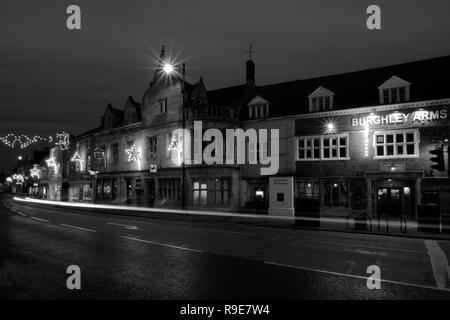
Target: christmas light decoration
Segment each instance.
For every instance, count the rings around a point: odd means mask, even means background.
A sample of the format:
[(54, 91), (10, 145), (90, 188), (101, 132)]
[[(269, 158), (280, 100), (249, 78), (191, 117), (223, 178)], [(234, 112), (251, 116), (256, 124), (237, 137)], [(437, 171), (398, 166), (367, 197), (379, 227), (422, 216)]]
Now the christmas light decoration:
[(49, 168), (53, 168), (55, 172), (55, 174), (58, 170), (58, 164), (53, 156), (51, 157), (50, 158), (46, 160), (47, 165)]
[(56, 140), (55, 145), (59, 146), (62, 149), (60, 150), (65, 150), (69, 149), (70, 140), (70, 136), (69, 134), (64, 132), (61, 132), (56, 134)]
[(56, 139), (51, 136), (46, 137), (38, 135), (31, 135), (21, 134), (17, 135), (12, 133), (9, 133), (4, 136), (0, 136), (0, 142), (2, 142), (7, 146), (11, 148), (19, 147), (20, 149), (24, 149), (34, 143), (44, 142), (45, 143), (51, 143), (56, 140), (56, 145), (60, 146), (61, 149), (64, 150), (68, 149), (70, 140), (70, 135), (64, 132), (56, 133)]
[(40, 179), (41, 169), (40, 171), (40, 166), (38, 164), (34, 164), (33, 168), (31, 169), (30, 170), (30, 176), (37, 179)]
[(103, 165), (106, 169), (107, 165), (107, 160), (105, 152), (101, 147), (96, 147), (94, 150), (94, 158), (97, 159), (102, 159), (103, 163)]
[(13, 174), (12, 179), (16, 184), (22, 184), (24, 181), (24, 179), (22, 175), (18, 174)]
[(81, 157), (78, 151), (75, 151), (75, 152), (72, 158), (71, 157), (71, 162), (80, 161), (82, 161)]
[(131, 147), (125, 150), (128, 156), (128, 162), (136, 161), (140, 161), (141, 160), (140, 153), (137, 149), (135, 145), (133, 144)]
[(11, 181), (13, 181), (11, 177), (7, 177), (6, 180), (6, 182), (11, 183), (13, 182)]

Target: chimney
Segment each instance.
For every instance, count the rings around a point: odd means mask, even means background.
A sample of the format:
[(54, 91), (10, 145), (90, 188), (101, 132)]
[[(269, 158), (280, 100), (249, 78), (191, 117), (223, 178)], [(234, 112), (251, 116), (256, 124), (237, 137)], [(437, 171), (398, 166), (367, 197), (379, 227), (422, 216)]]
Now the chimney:
[(246, 63), (246, 80), (247, 84), (255, 85), (255, 64), (252, 60), (248, 60)]

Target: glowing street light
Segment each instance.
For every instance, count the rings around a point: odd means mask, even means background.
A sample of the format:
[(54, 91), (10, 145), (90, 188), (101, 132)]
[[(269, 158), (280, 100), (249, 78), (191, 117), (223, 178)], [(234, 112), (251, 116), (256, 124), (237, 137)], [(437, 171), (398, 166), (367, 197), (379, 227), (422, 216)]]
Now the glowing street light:
[(22, 160), (24, 158), (22, 156), (18, 156), (18, 160)]
[(172, 64), (168, 63), (166, 63), (163, 68), (163, 71), (167, 74), (171, 74), (174, 70), (174, 66)]

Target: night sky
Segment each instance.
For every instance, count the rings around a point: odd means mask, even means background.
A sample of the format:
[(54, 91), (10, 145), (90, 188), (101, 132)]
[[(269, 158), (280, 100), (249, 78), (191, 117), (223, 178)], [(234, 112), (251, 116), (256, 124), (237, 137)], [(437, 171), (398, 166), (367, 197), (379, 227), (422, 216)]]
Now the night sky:
[[(450, 54), (450, 0), (342, 1), (329, 0), (289, 1), (234, 0), (220, 1), (211, 0), (171, 1), (164, 0), (76, 1), (20, 0), (16, 1), (2, 1), (0, 8), (0, 99), (1, 106), (0, 137), (9, 132), (35, 134), (52, 134), (62, 130), (77, 134), (97, 126), (108, 102), (121, 109), (130, 94), (139, 102), (152, 77), (155, 58), (164, 43), (171, 55), (186, 62), (187, 80), (192, 82), (203, 76), (208, 90), (244, 82), (244, 63), (247, 58), (244, 52), (250, 42), (254, 42), (257, 84), (265, 84), (369, 68)], [(82, 31), (69, 31), (66, 27), (66, 8), (71, 4), (80, 5), (82, 13)], [(366, 8), (371, 4), (380, 5), (382, 14), (382, 30), (369, 31), (366, 27)], [(8, 149), (1, 143), (0, 171), (9, 172), (21, 151)]]

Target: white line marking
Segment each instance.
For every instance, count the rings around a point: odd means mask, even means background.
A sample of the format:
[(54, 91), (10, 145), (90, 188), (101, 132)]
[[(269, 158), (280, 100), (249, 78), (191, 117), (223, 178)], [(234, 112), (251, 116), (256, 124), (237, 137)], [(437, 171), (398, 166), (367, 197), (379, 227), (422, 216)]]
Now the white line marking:
[[(278, 263), (274, 262), (266, 261), (264, 263), (266, 264), (290, 268), (315, 272), (327, 274), (331, 275), (347, 277), (351, 278), (367, 280), (368, 277), (361, 276), (341, 273), (324, 270), (309, 268), (292, 265)], [(380, 281), (387, 283), (415, 287), (424, 289), (428, 289), (442, 291), (450, 292), (450, 289), (436, 287), (416, 284), (390, 280), (381, 279)]]
[(62, 226), (73, 228), (85, 231), (93, 232), (97, 232), (95, 230), (89, 229), (84, 228), (71, 225), (63, 224), (59, 224)]
[(424, 240), (430, 259), (433, 271), (434, 276), (436, 283), (439, 288), (446, 288), (446, 280), (448, 276), (448, 262), (447, 258), (445, 254), (440, 247), (437, 241), (431, 240)]
[(126, 239), (133, 240), (137, 241), (151, 244), (156, 245), (168, 247), (173, 248), (190, 251), (199, 253), (203, 252), (203, 251), (189, 248), (176, 246), (162, 243), (151, 241), (141, 239), (130, 237), (125, 236), (121, 236), (121, 237)]
[(126, 228), (124, 229), (135, 230), (139, 230), (139, 227), (131, 225), (122, 224), (116, 223), (111, 223), (109, 222), (105, 224), (109, 225), (120, 226)]
[(49, 222), (49, 220), (47, 220), (35, 217), (31, 216), (30, 218), (36, 220), (37, 220), (45, 222)]
[(27, 217), (27, 215), (22, 213), (22, 212), (15, 210), (15, 212), (25, 217)]

